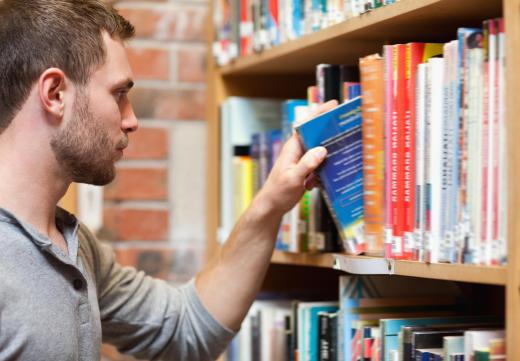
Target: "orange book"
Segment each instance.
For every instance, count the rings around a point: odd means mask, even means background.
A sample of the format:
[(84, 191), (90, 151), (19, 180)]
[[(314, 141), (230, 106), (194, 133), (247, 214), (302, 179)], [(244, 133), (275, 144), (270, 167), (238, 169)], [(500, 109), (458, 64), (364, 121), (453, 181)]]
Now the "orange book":
[(362, 108), (362, 126), (363, 158), (364, 186), (364, 197), (365, 243), (367, 247), (366, 253), (382, 255), (384, 251), (384, 111), (385, 82), (384, 73), (384, 59), (377, 54), (365, 57), (360, 59), (360, 71), (363, 103)]

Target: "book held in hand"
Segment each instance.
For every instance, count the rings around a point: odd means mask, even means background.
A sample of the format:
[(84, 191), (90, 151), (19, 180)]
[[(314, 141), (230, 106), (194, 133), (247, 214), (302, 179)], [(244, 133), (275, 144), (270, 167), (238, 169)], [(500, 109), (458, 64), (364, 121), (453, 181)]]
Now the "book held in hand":
[(328, 150), (327, 158), (317, 171), (320, 180), (322, 192), (331, 213), (334, 219), (343, 242), (346, 252), (358, 254), (364, 252), (366, 247), (363, 237), (363, 187), (362, 134), (361, 97), (357, 97), (301, 125), (296, 128), (303, 145), (306, 150), (319, 146), (324, 146)]

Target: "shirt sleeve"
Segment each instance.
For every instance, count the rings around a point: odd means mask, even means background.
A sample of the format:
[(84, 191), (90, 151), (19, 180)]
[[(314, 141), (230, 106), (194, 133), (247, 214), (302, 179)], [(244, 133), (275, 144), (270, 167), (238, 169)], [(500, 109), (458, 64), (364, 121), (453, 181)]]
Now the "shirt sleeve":
[(235, 333), (222, 325), (212, 316), (202, 303), (197, 292), (194, 280), (181, 287), (175, 288), (163, 281), (147, 276), (142, 272), (130, 267), (123, 267), (116, 262), (111, 248), (98, 242), (99, 252), (99, 260), (97, 272), (98, 284), (98, 296), (102, 325), (103, 341), (115, 345), (120, 352), (138, 357), (156, 360), (195, 361), (207, 361), (217, 359), (233, 337)]

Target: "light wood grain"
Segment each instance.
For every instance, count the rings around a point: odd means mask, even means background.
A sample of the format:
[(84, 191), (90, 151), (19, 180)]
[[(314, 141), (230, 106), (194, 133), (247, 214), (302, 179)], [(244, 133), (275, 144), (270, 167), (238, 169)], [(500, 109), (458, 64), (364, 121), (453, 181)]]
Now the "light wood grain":
[[(489, 267), (469, 265), (451, 264), (428, 264), (420, 262), (395, 260), (395, 275), (444, 280), (496, 285), (505, 285), (507, 277), (507, 269), (504, 267)], [(317, 267), (332, 268), (334, 261), (334, 254), (297, 254), (279, 251), (275, 251), (272, 258), (272, 262), (278, 264), (288, 264), (313, 267)], [(355, 256), (350, 256), (342, 255), (348, 258), (364, 260), (373, 259), (373, 257)]]
[(518, 73), (518, 67), (520, 63), (520, 0), (504, 0), (504, 14), (507, 37), (506, 41), (507, 45), (506, 56), (507, 60), (506, 65), (507, 92), (506, 97), (506, 114), (508, 169), (508, 192), (509, 206), (508, 219), (509, 223), (508, 230), (508, 273), (506, 293), (506, 316), (508, 360), (520, 360), (520, 339), (518, 330), (520, 323), (520, 250), (518, 244), (520, 240), (520, 188), (519, 184), (520, 170), (520, 155), (518, 139), (520, 132), (519, 116), (520, 112), (520, 77)]

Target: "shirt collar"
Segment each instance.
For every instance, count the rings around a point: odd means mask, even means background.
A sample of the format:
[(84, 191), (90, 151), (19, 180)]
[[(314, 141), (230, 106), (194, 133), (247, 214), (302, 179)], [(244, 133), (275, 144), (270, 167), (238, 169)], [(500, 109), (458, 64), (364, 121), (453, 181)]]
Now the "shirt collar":
[[(79, 223), (76, 217), (60, 207), (56, 207), (56, 225), (63, 235), (67, 243), (69, 252), (69, 257), (74, 264), (76, 264), (78, 248), (79, 247), (77, 235), (79, 227)], [(36, 230), (32, 225), (22, 220), (6, 209), (0, 208), (0, 222), (6, 222), (18, 225), (36, 245), (45, 250), (49, 251), (53, 244), (49, 237)]]

